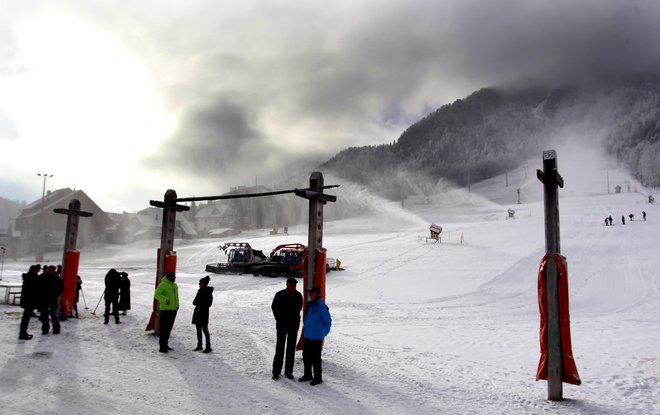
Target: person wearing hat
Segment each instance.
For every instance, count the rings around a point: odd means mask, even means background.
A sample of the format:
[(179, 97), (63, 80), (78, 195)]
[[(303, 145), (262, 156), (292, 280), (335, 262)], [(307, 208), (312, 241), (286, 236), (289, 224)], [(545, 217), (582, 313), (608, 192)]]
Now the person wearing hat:
[[(121, 274), (116, 269), (112, 268), (108, 272), (105, 277), (105, 286), (104, 297), (105, 303), (104, 324), (108, 324), (110, 315), (113, 314), (116, 325), (120, 323), (119, 312), (119, 295), (121, 284)], [(112, 314), (110, 311), (112, 306)]]
[(330, 332), (332, 321), (328, 307), (321, 298), (321, 291), (319, 287), (315, 286), (308, 290), (310, 300), (306, 305), (306, 309), (304, 315), (304, 327), (303, 331), (304, 343), (303, 351), (304, 373), (303, 377), (299, 378), (299, 382), (311, 381), (310, 385), (314, 386), (323, 383), (322, 374), (322, 364), (321, 355), (324, 338)]
[[(272, 376), (273, 380), (278, 380), (281, 373), (284, 360), (286, 360), (284, 374), (289, 379), (294, 379), (293, 371), (297, 334), (300, 324), (300, 313), (302, 309), (303, 301), (302, 294), (296, 289), (297, 281), (295, 278), (288, 278), (286, 282), (286, 288), (277, 292), (274, 297), (271, 307), (276, 323), (276, 347), (273, 365)], [(286, 345), (286, 355), (285, 352), (285, 343)]]
[(173, 350), (168, 344), (170, 336), (179, 307), (178, 286), (175, 282), (176, 278), (175, 272), (169, 270), (161, 280), (154, 294), (154, 298), (159, 301), (159, 341), (160, 347), (159, 352), (164, 353), (168, 353), (168, 351)]
[(202, 350), (202, 333), (203, 331), (206, 341), (206, 348), (203, 349), (203, 353), (208, 353), (212, 351), (210, 340), (210, 336), (208, 328), (209, 316), (209, 308), (211, 307), (213, 300), (213, 292), (214, 288), (209, 286), (210, 278), (207, 274), (207, 276), (199, 280), (199, 289), (193, 302), (195, 306), (193, 314), (192, 323), (196, 326), (197, 336), (197, 347), (192, 351), (198, 351)]

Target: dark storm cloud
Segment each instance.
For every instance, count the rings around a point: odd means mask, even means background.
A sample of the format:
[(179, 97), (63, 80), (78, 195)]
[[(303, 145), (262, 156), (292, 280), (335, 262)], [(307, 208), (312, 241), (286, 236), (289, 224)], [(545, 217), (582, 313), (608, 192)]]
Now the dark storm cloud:
[(660, 69), (660, 55), (656, 46), (660, 38), (660, 3), (653, 1), (599, 1), (591, 0), (575, 2), (562, 0), (550, 2), (516, 1), (484, 3), (481, 8), (470, 8), (459, 10), (456, 17), (461, 24), (457, 29), (456, 41), (459, 50), (454, 59), (455, 69), (468, 78), (480, 79), (489, 84), (515, 81), (518, 77), (530, 77), (554, 83), (575, 82), (652, 72), (657, 74)]
[[(96, 20), (146, 59), (165, 92), (169, 107), (179, 116), (178, 128), (159, 149), (163, 161), (175, 154), (181, 169), (197, 166), (195, 172), (213, 172), (233, 166), (277, 166), (307, 154), (330, 155), (348, 146), (391, 142), (412, 123), (442, 105), (465, 96), (482, 87), (514, 84), (523, 78), (557, 84), (660, 71), (660, 59), (657, 46), (660, 41), (660, 2), (653, 0), (589, 0), (573, 1), (486, 0), (440, 1), (436, 0), (304, 2), (306, 1), (246, 1), (242, 3), (206, 1), (177, 5), (145, 1), (126, 4), (118, 11), (113, 2), (86, 8), (76, 1), (74, 11)], [(185, 105), (187, 101), (207, 104)]]
[(160, 164), (161, 158), (169, 160), (179, 169), (201, 174), (217, 173), (219, 168), (233, 168), (248, 153), (260, 145), (260, 133), (251, 126), (250, 116), (245, 109), (228, 100), (218, 96), (215, 101), (207, 104), (196, 105), (186, 111), (178, 129), (171, 137), (162, 144), (160, 156), (151, 161), (156, 165)]

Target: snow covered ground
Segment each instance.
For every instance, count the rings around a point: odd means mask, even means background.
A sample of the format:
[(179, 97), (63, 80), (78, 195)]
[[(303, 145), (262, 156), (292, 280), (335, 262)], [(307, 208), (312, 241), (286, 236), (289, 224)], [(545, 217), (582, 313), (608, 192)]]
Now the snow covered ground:
[[(81, 272), (87, 309), (80, 303), (81, 318), (64, 321), (61, 335), (41, 335), (36, 320), (30, 324), (34, 340), (17, 341), (21, 308), (0, 304), (0, 412), (4, 414), (268, 414), (272, 413), (391, 414), (660, 414), (660, 259), (657, 244), (660, 233), (660, 208), (647, 202), (646, 193), (607, 194), (607, 189), (571, 187), (578, 179), (563, 173), (568, 186), (560, 191), (561, 248), (568, 261), (573, 350), (583, 385), (564, 385), (564, 402), (547, 401), (547, 383), (534, 381), (539, 355), (539, 316), (536, 290), (537, 269), (544, 252), (543, 208), (540, 185), (530, 167), (528, 177), (512, 174), (507, 188), (503, 176), (472, 186), (472, 192), (449, 190), (422, 201), (408, 200), (404, 211), (399, 204), (379, 203), (380, 212), (372, 216), (326, 223), (324, 241), (330, 256), (340, 258), (346, 270), (328, 274), (326, 299), (335, 322), (324, 347), (324, 384), (314, 387), (285, 379), (270, 380), (275, 334), (270, 304), (275, 291), (284, 288), (284, 280), (211, 274), (215, 295), (210, 324), (214, 353), (192, 353), (196, 343), (191, 304), (206, 263), (218, 261), (217, 240), (176, 241), (181, 307), (170, 342), (175, 350), (167, 355), (159, 354), (157, 338), (144, 330), (151, 312), (157, 241), (124, 247), (105, 246), (81, 251)], [(102, 325), (102, 305), (92, 314), (103, 290), (103, 277), (110, 266), (129, 273), (132, 283), (132, 309), (120, 325)], [(306, 227), (294, 227), (288, 236), (269, 235), (267, 230), (241, 235), (239, 239), (266, 251), (283, 242), (306, 242)], [(3, 280), (19, 281), (30, 261), (5, 261)], [(444, 237), (441, 245), (424, 242), (430, 221), (444, 226)], [(294, 375), (302, 376), (302, 357), (298, 351)], [(636, 219), (621, 226), (620, 216), (633, 213)], [(616, 226), (605, 227), (602, 220), (611, 213)], [(515, 219), (507, 219), (507, 208), (516, 209)], [(517, 204), (516, 188), (521, 188), (522, 204)], [(56, 263), (61, 253), (52, 253), (49, 263)], [(648, 215), (647, 222), (640, 221), (644, 209)]]

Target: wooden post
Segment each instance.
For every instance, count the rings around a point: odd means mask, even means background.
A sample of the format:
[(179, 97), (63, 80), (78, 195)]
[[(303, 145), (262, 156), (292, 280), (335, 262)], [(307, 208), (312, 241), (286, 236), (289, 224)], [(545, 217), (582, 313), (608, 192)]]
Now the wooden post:
[(558, 282), (558, 271), (552, 255), (560, 253), (560, 236), (558, 198), (558, 186), (563, 188), (564, 182), (557, 170), (557, 156), (555, 150), (543, 151), (543, 171), (537, 169), (537, 176), (544, 186), (545, 232), (547, 271), (547, 306), (548, 342), (548, 400), (558, 401), (563, 399), (562, 382), (562, 354), (559, 309)]
[[(309, 203), (308, 245), (307, 268), (307, 277), (306, 284), (307, 290), (313, 286), (316, 272), (316, 255), (318, 251), (322, 246), (323, 228), (323, 204), (320, 198), (310, 198)], [(324, 179), (321, 172), (313, 172), (310, 176), (309, 187), (310, 191), (322, 193), (322, 187), (324, 184)]]
[[(321, 172), (313, 172), (310, 176), (310, 184), (308, 189), (295, 189), (294, 193), (298, 196), (309, 200), (308, 250), (305, 285), (308, 289), (312, 287), (315, 281), (317, 254), (322, 249), (323, 225), (323, 205), (328, 202), (336, 202), (336, 196), (323, 193), (324, 185), (324, 180)], [(324, 287), (320, 287), (324, 293), (325, 295)]]
[[(162, 276), (163, 271), (164, 273), (166, 257), (168, 253), (174, 250), (175, 225), (176, 215), (177, 211), (188, 211), (190, 207), (176, 204), (177, 195), (174, 190), (168, 189), (165, 194), (163, 202), (155, 201), (150, 201), (150, 205), (164, 209), (163, 213), (161, 233), (161, 241), (157, 266), (156, 285)], [(159, 334), (159, 317), (160, 309), (156, 306), (154, 320), (154, 334)]]
[(81, 206), (80, 200), (72, 199), (69, 204), (69, 209), (58, 208), (54, 209), (54, 213), (67, 214), (67, 221), (65, 237), (64, 250), (62, 260), (62, 267), (64, 270), (65, 264), (66, 254), (68, 250), (76, 250), (77, 244), (79, 217), (89, 217), (93, 216), (93, 213), (80, 210)]
[[(80, 201), (76, 199), (72, 199), (69, 204), (67, 209), (61, 208), (57, 208), (53, 210), (55, 213), (67, 215), (67, 220), (65, 238), (62, 261), (62, 271), (61, 276), (65, 284), (72, 282), (65, 279), (67, 267), (66, 260), (67, 252), (76, 250), (77, 246), (78, 227), (79, 223), (79, 217), (89, 217), (93, 216), (93, 212), (80, 211), (81, 205)], [(68, 316), (63, 313), (62, 306), (58, 298), (58, 313), (61, 319), (65, 320)], [(66, 293), (63, 293), (65, 300), (66, 298)], [(77, 273), (77, 263), (75, 266)]]

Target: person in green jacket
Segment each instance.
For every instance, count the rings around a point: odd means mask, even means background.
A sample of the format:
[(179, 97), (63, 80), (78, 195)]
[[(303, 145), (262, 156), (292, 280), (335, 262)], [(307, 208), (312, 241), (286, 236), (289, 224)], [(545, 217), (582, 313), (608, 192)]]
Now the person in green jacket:
[(179, 306), (178, 287), (175, 281), (176, 277), (174, 271), (168, 271), (163, 279), (162, 278), (154, 294), (154, 298), (159, 301), (159, 307), (160, 311), (159, 324), (160, 337), (159, 341), (160, 347), (159, 351), (162, 353), (169, 353), (167, 352), (174, 349), (168, 346), (169, 339)]

